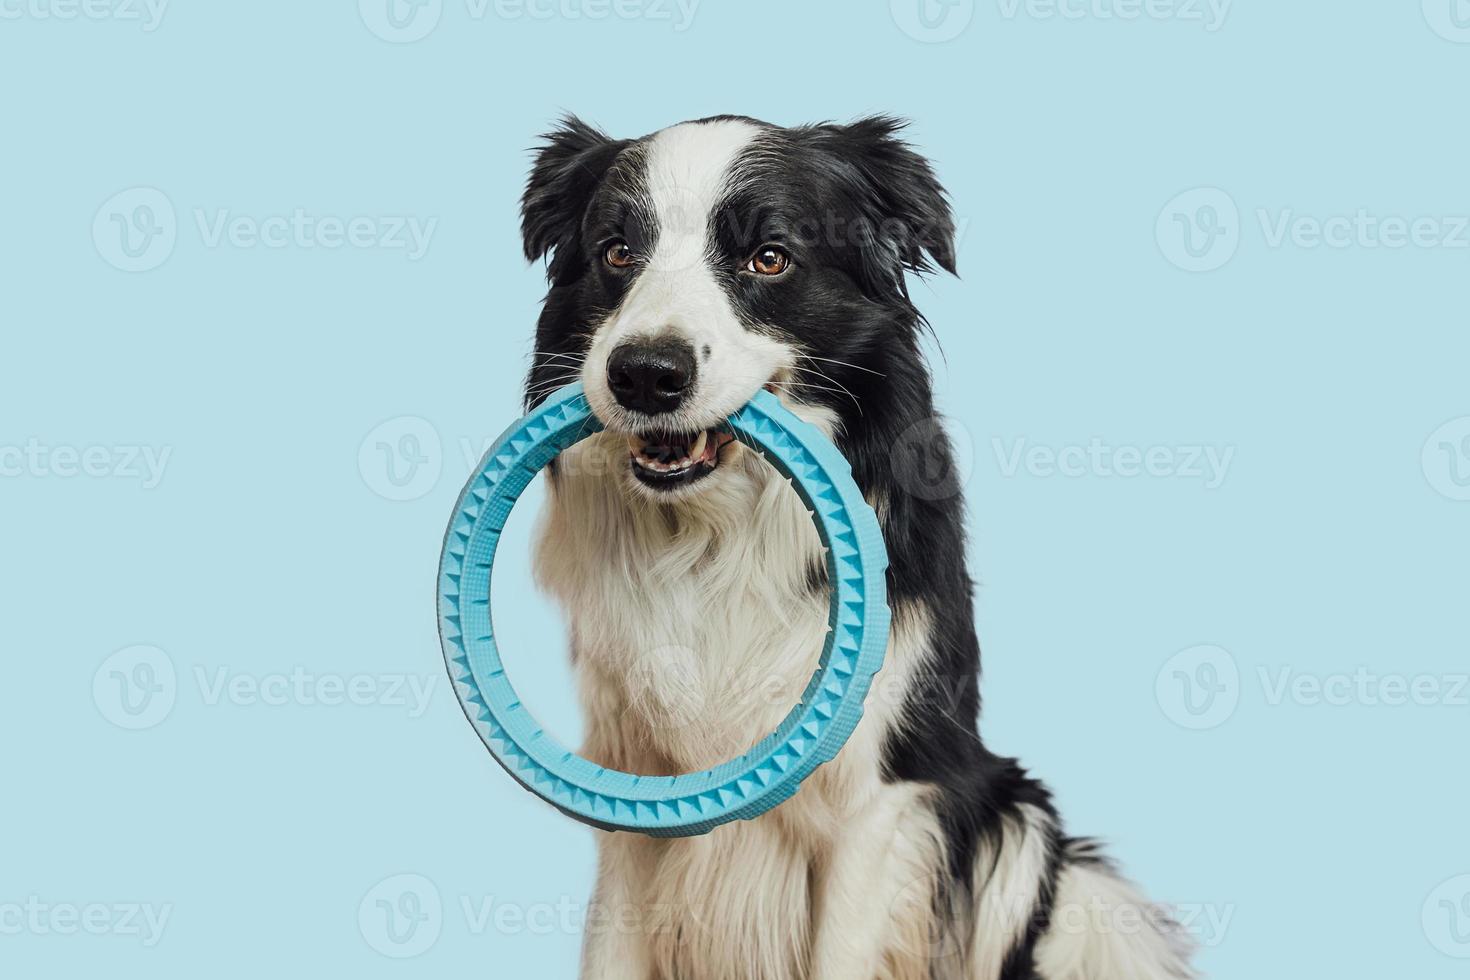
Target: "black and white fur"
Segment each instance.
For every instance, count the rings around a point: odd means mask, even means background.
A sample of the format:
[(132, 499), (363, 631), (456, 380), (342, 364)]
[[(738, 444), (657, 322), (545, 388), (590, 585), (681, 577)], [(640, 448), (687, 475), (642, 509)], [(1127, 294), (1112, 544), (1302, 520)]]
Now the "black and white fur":
[[(741, 443), (724, 444), (692, 480), (659, 482), (630, 455), (629, 437), (712, 429), (765, 385), (832, 437), (846, 456), (885, 530), (894, 625), (888, 655), (857, 731), (835, 760), (814, 773), (792, 800), (763, 816), (687, 840), (601, 834), (596, 916), (590, 917), (582, 976), (602, 980), (1172, 980), (1192, 976), (1179, 931), (1118, 876), (1090, 842), (1065, 836), (1046, 789), (1011, 760), (990, 753), (977, 733), (979, 661), (959, 487), (917, 486), (904, 469), (917, 431), (932, 473), (949, 467), (949, 444), (932, 430), (931, 382), (919, 345), (925, 323), (906, 291), (905, 274), (955, 267), (951, 210), (930, 166), (896, 135), (900, 123), (886, 117), (787, 129), (736, 116), (679, 124), (639, 140), (615, 140), (571, 117), (540, 146), (522, 206), (526, 254), (549, 260), (550, 291), (539, 321), (526, 404), (577, 378), (607, 430), (556, 462), (538, 540), (537, 577), (566, 607), (586, 716), (586, 755), (603, 765), (644, 775), (698, 771), (743, 752), (778, 725), (809, 679), (827, 627), (828, 601), (819, 541), (803, 506), (786, 482)], [(626, 346), (667, 343), (695, 352), (693, 370), (676, 407), (661, 413), (628, 408), (609, 382), (609, 357)], [(775, 276), (753, 272), (750, 257), (765, 245), (777, 245), (790, 266)]]

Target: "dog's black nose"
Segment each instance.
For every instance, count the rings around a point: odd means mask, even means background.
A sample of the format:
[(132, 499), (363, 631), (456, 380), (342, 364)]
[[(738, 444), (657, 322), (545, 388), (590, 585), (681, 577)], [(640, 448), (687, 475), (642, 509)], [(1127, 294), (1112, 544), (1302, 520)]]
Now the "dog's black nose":
[(696, 363), (692, 346), (683, 340), (664, 338), (654, 340), (623, 343), (613, 350), (608, 362), (607, 382), (618, 402), (627, 409), (651, 415), (674, 411), (678, 408), (693, 385), (696, 372)]

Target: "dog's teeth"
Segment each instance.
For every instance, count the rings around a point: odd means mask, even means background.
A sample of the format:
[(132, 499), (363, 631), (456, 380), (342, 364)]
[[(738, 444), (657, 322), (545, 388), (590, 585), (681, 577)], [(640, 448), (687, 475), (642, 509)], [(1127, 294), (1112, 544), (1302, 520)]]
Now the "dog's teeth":
[[(701, 430), (685, 441), (678, 435), (665, 438), (661, 436), (647, 437), (631, 433), (626, 437), (634, 464), (643, 471), (665, 475), (682, 475), (702, 466), (712, 468), (714, 459), (729, 437), (721, 433), (710, 435), (710, 430)], [(678, 458), (672, 458), (677, 452)]]

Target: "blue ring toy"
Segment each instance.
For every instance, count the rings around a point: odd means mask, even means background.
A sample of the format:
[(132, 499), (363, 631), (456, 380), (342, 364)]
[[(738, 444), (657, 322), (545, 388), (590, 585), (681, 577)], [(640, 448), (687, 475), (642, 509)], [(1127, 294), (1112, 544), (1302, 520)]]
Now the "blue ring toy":
[(818, 666), (801, 699), (776, 730), (744, 755), (707, 771), (673, 776), (643, 776), (602, 768), (558, 744), (525, 709), (506, 674), (495, 640), (490, 607), (491, 572), (499, 537), (516, 501), (537, 474), (559, 453), (601, 429), (578, 383), (559, 390), (509, 429), (487, 453), (459, 498), (445, 538), (439, 580), (440, 637), (450, 675), (464, 712), (497, 762), (526, 788), (570, 816), (595, 827), (666, 837), (695, 836), (735, 819), (751, 819), (787, 800), (818, 766), (834, 757), (859, 722), (871, 680), (884, 661), (890, 622), (885, 579), (887, 557), (877, 519), (854, 482), (848, 462), (819, 431), (787, 410), (775, 396), (763, 390), (728, 421), (732, 430), (762, 450), (762, 455), (791, 481), (811, 512), (824, 545), (832, 594), (828, 633)]

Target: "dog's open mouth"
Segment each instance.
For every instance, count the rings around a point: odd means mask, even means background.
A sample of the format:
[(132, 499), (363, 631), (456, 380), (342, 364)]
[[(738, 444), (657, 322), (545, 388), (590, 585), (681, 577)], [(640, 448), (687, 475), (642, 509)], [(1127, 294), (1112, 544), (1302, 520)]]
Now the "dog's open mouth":
[(633, 474), (643, 485), (662, 490), (670, 490), (689, 485), (707, 476), (718, 467), (722, 451), (735, 440), (734, 435), (727, 430), (713, 429), (690, 434), (651, 433), (629, 436), (629, 444)]

